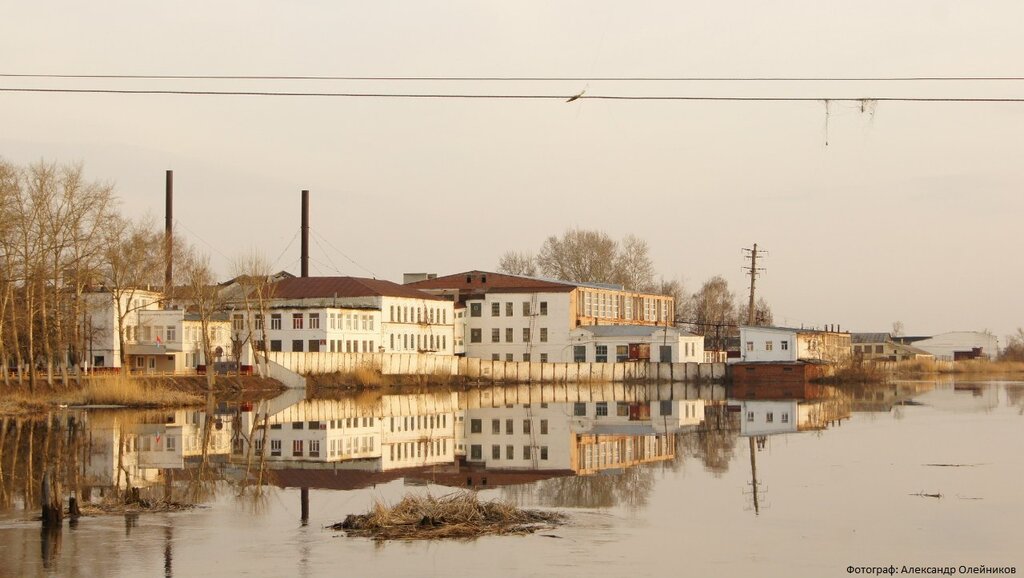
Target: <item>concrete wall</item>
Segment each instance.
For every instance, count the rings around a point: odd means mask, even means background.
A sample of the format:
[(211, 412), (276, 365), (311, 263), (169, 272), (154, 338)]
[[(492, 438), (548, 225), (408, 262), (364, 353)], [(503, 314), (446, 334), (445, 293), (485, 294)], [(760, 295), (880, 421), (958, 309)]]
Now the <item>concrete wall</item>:
[(522, 383), (537, 382), (557, 383), (650, 381), (675, 382), (720, 381), (726, 377), (725, 363), (658, 363), (650, 362), (600, 363), (556, 363), (491, 361), (474, 358), (412, 353), (335, 353), (271, 352), (269, 358), (284, 368), (302, 375), (314, 374), (345, 373), (368, 367), (379, 370), (385, 375), (442, 375), (463, 376), (473, 380)]

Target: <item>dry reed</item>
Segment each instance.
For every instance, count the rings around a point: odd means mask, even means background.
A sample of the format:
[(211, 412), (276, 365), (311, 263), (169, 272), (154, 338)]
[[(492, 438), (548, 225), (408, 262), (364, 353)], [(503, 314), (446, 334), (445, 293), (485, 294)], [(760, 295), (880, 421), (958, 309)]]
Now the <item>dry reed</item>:
[(193, 405), (203, 401), (198, 396), (180, 391), (163, 387), (137, 379), (133, 379), (121, 376), (91, 378), (80, 391), (71, 393), (69, 402), (84, 405), (115, 405), (135, 407), (164, 407)]
[(487, 535), (527, 534), (542, 529), (550, 529), (564, 522), (565, 515), (554, 512), (521, 509), (510, 503), (502, 501), (481, 501), (473, 492), (459, 492), (439, 497), (429, 496), (407, 496), (392, 507), (377, 501), (367, 514), (347, 516), (345, 520), (329, 527), (336, 530), (344, 530), (349, 537), (368, 537), (377, 540), (401, 539), (406, 540), (452, 538), (470, 538)]

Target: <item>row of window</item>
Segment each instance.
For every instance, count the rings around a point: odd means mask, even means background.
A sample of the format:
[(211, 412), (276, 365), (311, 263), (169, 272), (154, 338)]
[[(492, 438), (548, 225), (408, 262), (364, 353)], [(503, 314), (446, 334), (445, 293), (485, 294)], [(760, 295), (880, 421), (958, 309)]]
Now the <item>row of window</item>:
[(868, 354), (872, 353), (872, 348), (874, 348), (874, 353), (879, 354), (884, 354), (884, 345), (874, 345), (876, 346), (868, 345), (861, 346), (859, 345), (854, 345), (853, 348), (854, 353), (861, 353)]
[(416, 334), (392, 334), (390, 337), (391, 350), (399, 350), (432, 351), (445, 350), (447, 345), (446, 335), (440, 335), (436, 336), (432, 334), (428, 335)]
[[(774, 342), (769, 340), (764, 342), (764, 351), (773, 351), (774, 347)], [(782, 340), (779, 342), (780, 346), (780, 350), (785, 351), (789, 350), (789, 344), (788, 340)], [(754, 351), (754, 341), (746, 341), (746, 350), (750, 352)]]
[[(548, 353), (539, 353), (539, 361), (542, 363), (548, 363)], [(522, 361), (529, 362), (532, 360), (532, 355), (528, 353), (521, 354)], [(515, 361), (513, 353), (505, 353), (505, 361), (510, 362)], [(492, 353), (491, 361), (501, 361), (501, 353)]]
[[(482, 329), (478, 328), (473, 328), (470, 332), (470, 343), (482, 343)], [(491, 328), (491, 343), (501, 343), (502, 331), (500, 328)], [(521, 333), (523, 343), (530, 343), (532, 339), (533, 335), (531, 328), (522, 328)], [(505, 328), (504, 333), (504, 342), (509, 343), (514, 342), (515, 332), (514, 328)], [(544, 343), (548, 342), (548, 328), (539, 328), (538, 341)]]
[[(521, 304), (521, 312), (524, 317), (536, 315), (546, 316), (548, 313), (548, 303), (544, 301), (539, 302), (536, 311), (534, 309), (530, 301), (523, 301)], [(506, 317), (512, 317), (515, 313), (515, 302), (496, 302), (491, 302), (491, 317), (500, 317), (503, 309)], [(470, 317), (482, 317), (482, 303), (475, 302), (470, 304)]]
[[(309, 346), (305, 351), (317, 353), (322, 351), (327, 351), (326, 346), (329, 346), (329, 352), (362, 353), (375, 352), (375, 340), (331, 340), (311, 339), (307, 341), (299, 339), (291, 341), (291, 352), (304, 352), (304, 347)], [(283, 340), (270, 340), (270, 352), (282, 352)], [(264, 350), (264, 341), (257, 341), (253, 344), (257, 350)]]
[(415, 416), (407, 416), (400, 418), (390, 417), (390, 432), (412, 431), (426, 429), (443, 428), (447, 428), (447, 414), (425, 416), (421, 415)]
[[(296, 430), (300, 430), (307, 429), (307, 424), (309, 430), (332, 429), (345, 429), (363, 427), (373, 427), (374, 423), (374, 417), (364, 417), (344, 418), (325, 421), (313, 420), (308, 422), (302, 421), (295, 421), (291, 422), (291, 429)], [(282, 423), (274, 423), (270, 425), (270, 429), (282, 429)], [(360, 419), (362, 424), (360, 427)]]
[[(532, 446), (526, 445), (522, 447), (521, 459), (526, 460), (530, 460), (534, 459), (534, 452), (539, 449), (539, 460), (548, 460), (548, 446)], [(477, 444), (470, 445), (470, 460), (482, 460), (482, 446)], [(502, 460), (501, 446), (496, 444), (491, 446), (491, 460)], [(515, 446), (511, 445), (505, 445), (505, 460), (515, 460)]]
[(403, 323), (433, 323), (447, 324), (447, 310), (439, 307), (419, 307), (397, 306), (392, 305), (389, 310), (390, 314), (389, 318), (390, 322)]
[(650, 321), (663, 321), (669, 319), (671, 315), (670, 306), (671, 298), (663, 297), (645, 297), (588, 290), (582, 290), (578, 293), (577, 302), (577, 314), (586, 317)]
[[(470, 419), (470, 433), (482, 433), (482, 419)], [(491, 419), (491, 434), (501, 434), (501, 419)], [(515, 419), (505, 419), (505, 435), (514, 435), (514, 431)], [(521, 433), (526, 434), (532, 433), (532, 420), (528, 419), (523, 419)], [(540, 435), (548, 435), (548, 419), (540, 419), (539, 424)]]
[(447, 439), (443, 438), (436, 440), (391, 444), (389, 453), (391, 461), (433, 457), (438, 456), (445, 456), (447, 453)]
[[(359, 453), (365, 453), (374, 451), (375, 443), (373, 436), (363, 436), (330, 440), (328, 457), (337, 457)], [(321, 440), (293, 440), (293, 445), (291, 453), (291, 457), (321, 457)], [(279, 458), (282, 454), (282, 441), (278, 439), (270, 439), (270, 456)], [(263, 439), (255, 439), (254, 450), (259, 453), (263, 451)]]
[[(595, 402), (595, 417), (604, 417), (609, 415), (609, 403), (615, 405), (616, 416), (621, 417), (628, 417), (630, 414), (630, 402)], [(587, 410), (587, 403), (583, 402), (575, 402), (573, 405), (573, 416), (578, 417), (585, 417), (588, 415)], [(665, 416), (672, 415), (672, 400), (664, 400), (659, 402), (659, 416)], [(687, 406), (687, 417), (691, 417), (689, 414), (689, 406)]]
[[(765, 417), (765, 423), (774, 423), (774, 412), (766, 412)], [(789, 423), (789, 412), (782, 412), (780, 415), (780, 423)], [(747, 422), (755, 422), (755, 412), (751, 411), (747, 411)]]

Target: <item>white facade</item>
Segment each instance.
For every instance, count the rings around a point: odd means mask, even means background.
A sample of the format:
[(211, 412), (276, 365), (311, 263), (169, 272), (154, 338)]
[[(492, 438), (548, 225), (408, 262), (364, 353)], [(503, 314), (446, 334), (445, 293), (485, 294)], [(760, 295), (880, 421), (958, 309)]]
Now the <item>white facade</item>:
[(748, 401), (739, 402), (741, 409), (741, 422), (740, 435), (745, 436), (758, 436), (797, 432), (799, 415), (797, 400), (762, 401)]
[(571, 319), (573, 314), (569, 292), (537, 292), (515, 293), (496, 292), (486, 294), (480, 299), (467, 300), (464, 319), (465, 353), (467, 357), (508, 361), (528, 361), (553, 362), (572, 361)]
[(590, 362), (622, 362), (631, 360), (630, 345), (644, 344), (649, 355), (649, 361), (667, 363), (693, 362), (700, 363), (705, 362), (704, 336), (694, 335), (674, 327), (628, 326), (584, 326), (570, 332), (570, 338), (573, 344), (573, 361)]
[(835, 362), (847, 359), (853, 354), (850, 334), (824, 331), (772, 327), (750, 326), (740, 326), (741, 357), (731, 362), (793, 362), (799, 360), (813, 360), (829, 362)]
[(981, 348), (982, 355), (994, 358), (998, 352), (999, 345), (997, 337), (989, 333), (970, 331), (959, 331), (940, 334), (927, 339), (913, 341), (911, 345), (934, 355), (937, 360), (954, 360), (954, 352), (970, 352), (975, 348)]

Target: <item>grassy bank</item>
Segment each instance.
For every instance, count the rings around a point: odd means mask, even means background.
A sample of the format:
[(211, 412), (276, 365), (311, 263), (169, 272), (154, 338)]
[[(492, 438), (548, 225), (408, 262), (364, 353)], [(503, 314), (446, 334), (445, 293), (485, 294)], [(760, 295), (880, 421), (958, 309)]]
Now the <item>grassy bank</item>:
[(468, 379), (463, 376), (455, 376), (443, 373), (437, 373), (425, 375), (383, 375), (379, 369), (365, 365), (352, 371), (325, 374), (307, 375), (307, 383), (311, 386), (321, 388), (339, 388), (351, 390), (364, 389), (380, 389), (410, 386), (434, 386), (445, 387), (467, 383)]
[(931, 359), (920, 359), (901, 362), (897, 364), (896, 375), (901, 376), (915, 376), (933, 374), (972, 374), (983, 375), (1006, 374), (1017, 374), (1024, 373), (1024, 362), (1000, 361), (991, 361), (982, 359), (959, 361), (951, 363), (939, 363)]
[[(44, 382), (37, 384), (35, 391), (30, 391), (26, 383), (20, 384), (14, 383), (6, 389), (0, 384), (0, 416), (25, 415), (47, 411), (60, 406), (93, 405), (112, 405), (140, 409), (151, 409), (171, 407), (185, 407), (201, 405), (207, 392), (206, 379), (202, 376), (163, 377), (149, 378), (142, 376), (105, 375), (84, 379), (81, 384), (73, 382), (65, 386), (57, 383), (52, 387)], [(218, 376), (215, 391), (218, 396), (257, 392), (263, 397), (274, 395), (284, 388), (278, 381), (254, 377)]]

